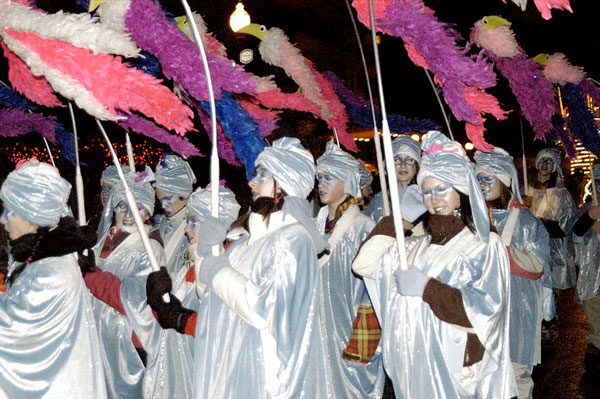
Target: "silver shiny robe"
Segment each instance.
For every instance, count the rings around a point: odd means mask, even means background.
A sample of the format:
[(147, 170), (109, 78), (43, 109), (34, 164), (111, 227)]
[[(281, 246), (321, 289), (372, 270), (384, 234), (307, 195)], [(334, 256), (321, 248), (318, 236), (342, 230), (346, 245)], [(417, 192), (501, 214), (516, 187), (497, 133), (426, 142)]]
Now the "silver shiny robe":
[(250, 300), (248, 304), (252, 312), (265, 321), (265, 327), (260, 329), (245, 321), (215, 294), (214, 285), (205, 289), (200, 305), (196, 335), (194, 398), (305, 398), (310, 399), (327, 397), (327, 382), (323, 364), (324, 357), (318, 323), (319, 305), (317, 291), (319, 277), (317, 259), (311, 238), (306, 229), (287, 215), (284, 223), (275, 223), (273, 219), (281, 219), (281, 211), (270, 215), (270, 226), (261, 238), (253, 237), (254, 229), (250, 227), (251, 236), (241, 238), (229, 247), (226, 252), (233, 268), (247, 279), (239, 295)]
[[(99, 268), (115, 275), (121, 281), (120, 298), (127, 315), (121, 314), (100, 300), (93, 298), (93, 308), (99, 332), (104, 348), (108, 390), (110, 398), (150, 398), (155, 388), (153, 373), (150, 372), (148, 380), (144, 381), (146, 370), (132, 342), (132, 332), (136, 334), (148, 356), (148, 370), (155, 366), (159, 344), (161, 329), (146, 301), (145, 287), (147, 276), (152, 270), (138, 231), (128, 236), (106, 259), (100, 259), (97, 253), (96, 261)], [(165, 265), (164, 253), (161, 245), (151, 238), (150, 242), (159, 264)]]
[[(573, 235), (573, 239), (575, 246), (576, 258), (575, 262), (579, 268), (579, 274), (576, 291), (576, 301), (581, 302), (595, 297), (600, 296), (600, 236), (590, 229), (581, 237)], [(578, 217), (588, 211), (592, 203), (587, 203), (582, 206), (578, 213)]]
[(397, 246), (393, 245), (376, 263), (377, 289), (381, 301), (380, 320), (382, 327), (382, 338), (384, 366), (394, 385), (396, 398), (511, 398), (517, 394), (509, 356), (509, 263), (506, 249), (496, 234), (490, 233), (489, 244), (482, 243), (466, 228), (443, 246), (430, 244), (430, 236), (407, 239), (407, 252), (416, 251), (412, 263), (422, 271), (446, 284), (461, 290), (464, 307), (475, 332), (486, 349), (475, 383), (467, 386), (460, 383), (467, 333), (464, 328), (441, 321), (420, 297), (405, 297), (398, 293), (393, 274), (399, 264)]
[(79, 399), (84, 398), (97, 399), (106, 398), (106, 392), (100, 345), (92, 311), (90, 295), (83, 281), (75, 255), (69, 255), (43, 259), (30, 263), (5, 293), (0, 293), (0, 398), (16, 399), (63, 398)]
[[(352, 326), (359, 306), (365, 294), (365, 283), (353, 274), (351, 265), (361, 243), (368, 235), (376, 224), (372, 219), (362, 214), (356, 205), (351, 205), (336, 223), (333, 234), (328, 237), (331, 254), (323, 265), (324, 257), (319, 260), (320, 268), (319, 296), (321, 312), (321, 332), (325, 353), (326, 370), (328, 376), (331, 398), (378, 398), (382, 396), (385, 377), (380, 355), (376, 354), (369, 364), (347, 361), (341, 357), (352, 332)], [(321, 208), (316, 220), (317, 228), (324, 234), (328, 210), (326, 206)]]
[(576, 272), (573, 259), (574, 251), (572, 240), (572, 227), (574, 223), (576, 214), (576, 207), (568, 191), (563, 187), (556, 187), (542, 190), (529, 186), (528, 195), (532, 196), (533, 200), (532, 204), (531, 211), (536, 217), (557, 221), (565, 234), (565, 238), (561, 239), (557, 238), (551, 238), (551, 252), (552, 262), (551, 264), (553, 287), (563, 289), (570, 288), (576, 286)]
[[(541, 363), (541, 323), (543, 318), (542, 295), (543, 287), (552, 288), (550, 265), (550, 240), (544, 225), (538, 220), (527, 209), (520, 209), (513, 235), (510, 241), (510, 246), (524, 251), (536, 257), (544, 266), (544, 274), (537, 280), (526, 279), (511, 274), (510, 295), (510, 345), (511, 361), (529, 366), (529, 372), (537, 364)], [(509, 209), (492, 209), (493, 222), (501, 236), (505, 228), (510, 211)]]
[(166, 266), (168, 271), (172, 278), (176, 275), (179, 269), (183, 264), (183, 254), (189, 243), (189, 241), (185, 234), (186, 222), (186, 218), (188, 214), (188, 210), (185, 206), (176, 214), (169, 218), (164, 215), (158, 215), (156, 222), (160, 234), (163, 241), (163, 246), (166, 258)]

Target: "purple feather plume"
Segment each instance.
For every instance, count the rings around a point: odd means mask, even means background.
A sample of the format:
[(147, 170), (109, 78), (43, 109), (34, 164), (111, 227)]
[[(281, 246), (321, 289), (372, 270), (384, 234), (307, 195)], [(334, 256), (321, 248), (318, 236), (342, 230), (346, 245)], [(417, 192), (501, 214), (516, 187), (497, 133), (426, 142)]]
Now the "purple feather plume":
[(600, 88), (592, 81), (588, 79), (583, 79), (578, 85), (582, 92), (590, 96), (596, 105), (600, 106)]
[[(160, 62), (163, 73), (167, 78), (175, 80), (189, 93), (199, 101), (209, 101), (209, 95), (202, 60), (196, 44), (192, 41), (175, 25), (168, 20), (159, 5), (150, 0), (131, 0), (130, 6), (125, 16), (125, 22), (128, 32), (139, 47), (157, 57)], [(248, 73), (240, 66), (232, 66), (232, 62), (227, 58), (207, 53), (215, 97), (220, 98), (221, 89), (236, 93), (243, 93), (254, 94), (256, 90), (256, 84), (251, 79), (253, 75)]]
[(22, 109), (14, 108), (10, 108), (0, 110), (0, 137), (14, 137), (34, 131), (39, 132), (43, 137), (56, 144), (55, 135), (56, 122), (52, 117), (47, 117), (41, 114), (34, 113), (30, 113)]
[[(530, 59), (523, 53), (510, 58), (506, 57), (497, 57), (495, 61), (497, 68), (504, 77), (508, 80), (509, 84), (519, 103), (523, 114), (530, 123), (538, 139), (544, 138), (553, 128), (551, 118), (555, 113), (557, 108), (554, 86), (544, 77), (540, 66)], [(493, 54), (488, 53), (493, 60)]]
[(166, 144), (171, 148), (171, 150), (180, 154), (185, 158), (192, 156), (203, 156), (197, 148), (185, 138), (170, 133), (166, 130), (160, 127), (153, 122), (136, 114), (128, 114), (126, 119), (117, 121), (119, 125), (126, 129), (128, 129), (151, 138), (161, 143)]

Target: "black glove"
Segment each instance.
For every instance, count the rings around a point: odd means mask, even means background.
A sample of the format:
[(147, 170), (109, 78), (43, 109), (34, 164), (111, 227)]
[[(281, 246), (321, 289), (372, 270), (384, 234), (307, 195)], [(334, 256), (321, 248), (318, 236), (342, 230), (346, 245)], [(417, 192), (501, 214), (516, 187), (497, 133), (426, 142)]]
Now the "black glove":
[(158, 311), (158, 309), (164, 302), (162, 298), (164, 294), (169, 293), (172, 289), (172, 281), (165, 267), (161, 266), (160, 270), (152, 272), (148, 276), (146, 284), (146, 288), (147, 302), (153, 310)]
[(550, 238), (564, 238), (565, 234), (557, 221), (546, 219), (541, 219), (545, 226)]
[(162, 328), (165, 329), (174, 328), (178, 333), (184, 334), (186, 325), (189, 319), (195, 312), (192, 310), (184, 308), (178, 298), (170, 294), (169, 293), (170, 302), (166, 303), (161, 299), (161, 303), (156, 310), (158, 321)]

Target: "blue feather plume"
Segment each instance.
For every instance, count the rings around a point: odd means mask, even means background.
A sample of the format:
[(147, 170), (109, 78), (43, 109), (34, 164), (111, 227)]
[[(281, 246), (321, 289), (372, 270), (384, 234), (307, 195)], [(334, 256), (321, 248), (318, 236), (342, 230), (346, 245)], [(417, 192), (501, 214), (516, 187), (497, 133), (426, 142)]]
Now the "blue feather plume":
[(11, 108), (24, 108), (28, 109), (35, 110), (37, 107), (23, 96), (18, 93), (11, 88), (6, 86), (0, 86), (0, 104), (6, 107)]
[(563, 103), (567, 107), (569, 115), (569, 126), (575, 138), (579, 140), (583, 145), (587, 149), (597, 156), (600, 156), (600, 136), (598, 133), (598, 128), (593, 115), (590, 111), (582, 94), (578, 87), (571, 83), (567, 83), (561, 87)]
[[(61, 148), (63, 156), (70, 162), (74, 165), (76, 165), (76, 159), (75, 148), (74, 135), (71, 133), (66, 131), (60, 123), (55, 123), (55, 139), (57, 143)], [(82, 165), (86, 164), (80, 163)]]

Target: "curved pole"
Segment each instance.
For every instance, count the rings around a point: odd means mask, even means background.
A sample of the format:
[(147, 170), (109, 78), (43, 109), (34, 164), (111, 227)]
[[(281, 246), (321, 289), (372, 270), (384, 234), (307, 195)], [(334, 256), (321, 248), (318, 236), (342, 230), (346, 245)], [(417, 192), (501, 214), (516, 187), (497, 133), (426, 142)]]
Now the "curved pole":
[(400, 261), (400, 268), (404, 269), (408, 268), (405, 245), (405, 241), (398, 188), (398, 183), (393, 172), (395, 170), (393, 151), (391, 141), (391, 136), (387, 120), (380, 64), (376, 38), (376, 29), (373, 6), (373, 0), (369, 0), (369, 7), (371, 23), (371, 27), (378, 84), (382, 117), (383, 137), (383, 145), (385, 156), (385, 162), (387, 170), (392, 172), (387, 174), (388, 176), (391, 198), (392, 211), (396, 236), (396, 240)]
[(529, 195), (528, 192), (529, 192), (528, 177), (527, 164), (525, 148), (524, 134), (523, 130), (522, 117), (520, 112), (519, 116), (520, 128), (521, 137), (522, 151), (522, 161), (524, 188), (525, 195)]
[(383, 215), (386, 216), (390, 215), (390, 209), (387, 185), (384, 170), (385, 171), (382, 153), (379, 133), (377, 127), (376, 115), (374, 105), (372, 92), (366, 59), (355, 19), (350, 5), (348, 0), (346, 0), (346, 5), (348, 9), (354, 30), (357, 39), (357, 43), (359, 48), (364, 69), (372, 117), (374, 134), (373, 138), (376, 152), (377, 165), (379, 172), (379, 177), (383, 203)]
[(455, 140), (454, 139), (452, 131), (448, 117), (442, 102), (438, 92), (436, 89), (435, 85), (428, 70), (424, 68), (424, 71), (430, 83), (435, 94), (443, 115), (448, 131), (451, 140)]

